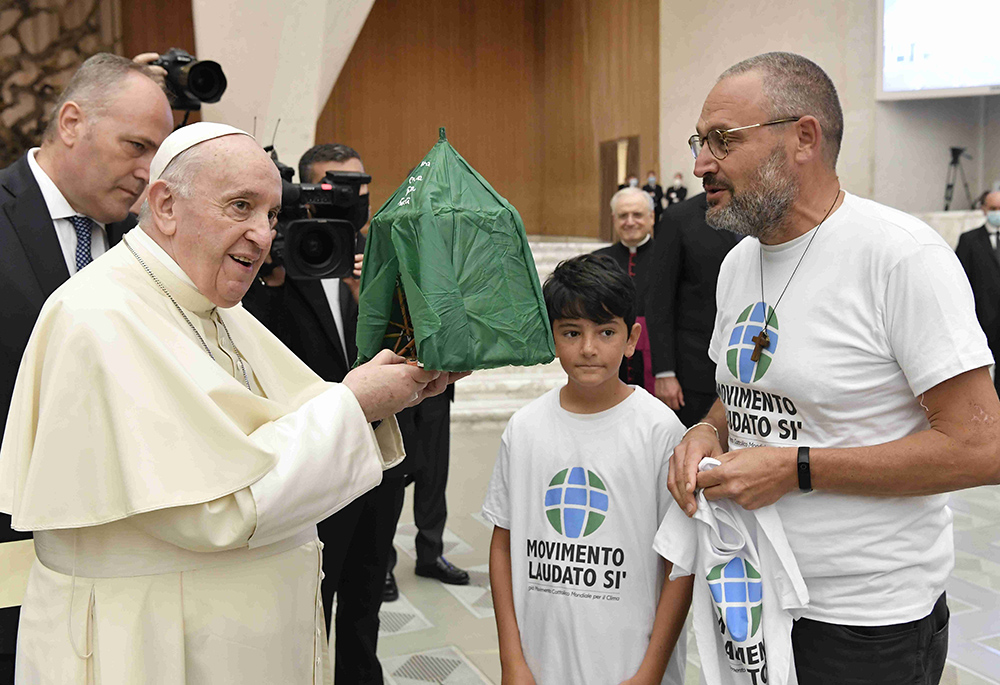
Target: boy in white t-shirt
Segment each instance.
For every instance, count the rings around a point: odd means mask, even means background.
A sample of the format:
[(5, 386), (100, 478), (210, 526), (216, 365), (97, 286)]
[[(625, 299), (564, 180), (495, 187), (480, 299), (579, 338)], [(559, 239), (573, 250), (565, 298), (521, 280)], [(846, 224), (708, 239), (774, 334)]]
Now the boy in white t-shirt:
[(542, 289), (554, 333), (557, 356), (568, 376), (567, 385), (549, 392), (514, 414), (505, 431), (483, 508), (484, 517), (495, 525), (490, 552), (490, 573), (504, 684), (573, 685), (663, 684), (683, 685), (685, 650), (682, 628), (691, 601), (691, 577), (668, 581), (669, 565), (651, 549), (659, 523), (672, 500), (666, 487), (669, 457), (685, 430), (671, 410), (640, 387), (625, 385), (617, 376), (622, 357), (632, 355), (641, 329), (635, 322), (635, 289), (627, 274), (608, 256), (584, 255), (560, 264)]

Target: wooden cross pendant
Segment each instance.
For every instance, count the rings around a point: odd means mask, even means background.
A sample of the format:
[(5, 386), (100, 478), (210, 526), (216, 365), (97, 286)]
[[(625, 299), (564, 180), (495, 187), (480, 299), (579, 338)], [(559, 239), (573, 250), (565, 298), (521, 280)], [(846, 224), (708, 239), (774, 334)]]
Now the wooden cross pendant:
[(761, 350), (769, 348), (770, 342), (766, 329), (762, 329), (758, 335), (751, 338), (755, 345), (754, 349), (751, 356), (751, 361), (756, 362), (760, 359)]

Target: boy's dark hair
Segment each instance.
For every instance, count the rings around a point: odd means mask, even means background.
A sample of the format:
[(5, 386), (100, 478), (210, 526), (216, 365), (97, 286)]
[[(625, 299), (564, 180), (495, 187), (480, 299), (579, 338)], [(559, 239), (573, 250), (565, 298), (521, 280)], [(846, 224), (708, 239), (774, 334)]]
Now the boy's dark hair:
[(299, 162), (299, 183), (309, 183), (313, 164), (323, 162), (342, 162), (352, 159), (361, 159), (359, 153), (351, 147), (341, 144), (321, 144), (312, 147), (303, 154)]
[(630, 333), (636, 318), (636, 289), (629, 276), (614, 259), (605, 255), (586, 254), (560, 262), (543, 286), (543, 294), (550, 322), (554, 325), (556, 320), (562, 318), (575, 318), (586, 319), (598, 324), (604, 324), (616, 317), (622, 317)]

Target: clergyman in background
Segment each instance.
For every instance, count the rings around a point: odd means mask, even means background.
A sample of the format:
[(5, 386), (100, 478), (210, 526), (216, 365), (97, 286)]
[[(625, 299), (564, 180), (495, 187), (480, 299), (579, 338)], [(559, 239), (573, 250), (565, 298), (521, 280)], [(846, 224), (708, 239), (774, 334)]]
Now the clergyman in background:
[(653, 198), (645, 191), (632, 187), (626, 187), (615, 193), (610, 202), (615, 235), (618, 240), (615, 244), (592, 253), (610, 256), (632, 280), (636, 290), (637, 323), (641, 326), (639, 340), (631, 357), (624, 357), (618, 374), (623, 382), (644, 387), (652, 395), (654, 388), (652, 369), (649, 358), (650, 346), (644, 308), (647, 296), (650, 273), (654, 254), (653, 243), (654, 213)]

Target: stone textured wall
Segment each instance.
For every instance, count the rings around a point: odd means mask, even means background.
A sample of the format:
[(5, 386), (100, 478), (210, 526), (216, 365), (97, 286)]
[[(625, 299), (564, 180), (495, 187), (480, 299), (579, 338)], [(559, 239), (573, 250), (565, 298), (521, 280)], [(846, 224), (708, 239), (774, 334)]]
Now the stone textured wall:
[(120, 25), (120, 0), (0, 0), (0, 168), (9, 165), (31, 147), (38, 145), (52, 106), (76, 69), (90, 56), (98, 52), (120, 52)]

